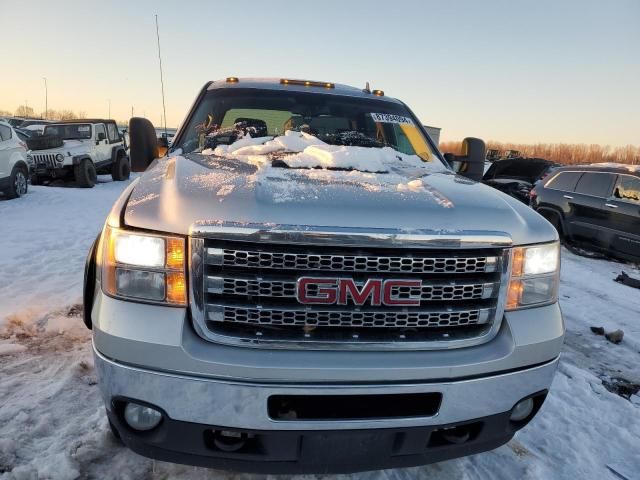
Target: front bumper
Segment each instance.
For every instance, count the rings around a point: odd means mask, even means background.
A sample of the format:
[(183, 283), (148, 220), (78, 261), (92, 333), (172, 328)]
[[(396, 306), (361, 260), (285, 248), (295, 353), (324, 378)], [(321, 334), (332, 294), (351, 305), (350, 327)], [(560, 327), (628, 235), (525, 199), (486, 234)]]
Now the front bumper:
[[(280, 473), (291, 472), (323, 472), (354, 471), (423, 464), (492, 449), (508, 441), (517, 429), (508, 419), (511, 408), (524, 397), (537, 395), (541, 402), (552, 381), (558, 359), (531, 368), (478, 378), (421, 382), (369, 384), (299, 384), (238, 382), (160, 372), (124, 365), (108, 359), (94, 349), (96, 368), (109, 417), (127, 445), (143, 455), (177, 462), (238, 470)], [(302, 420), (298, 419), (275, 420), (269, 416), (268, 398), (278, 395), (362, 395), (365, 403), (367, 395), (384, 395), (437, 392), (443, 396), (436, 414), (430, 416), (363, 419)], [(166, 415), (159, 428), (147, 433), (136, 432), (125, 425), (118, 411), (119, 401), (136, 400), (159, 408)], [(217, 451), (206, 439), (213, 429), (237, 430), (255, 436), (254, 447), (234, 453)], [(440, 445), (436, 429), (470, 423), (476, 425), (472, 438), (462, 444)], [(349, 455), (345, 457), (337, 447), (343, 443)]]

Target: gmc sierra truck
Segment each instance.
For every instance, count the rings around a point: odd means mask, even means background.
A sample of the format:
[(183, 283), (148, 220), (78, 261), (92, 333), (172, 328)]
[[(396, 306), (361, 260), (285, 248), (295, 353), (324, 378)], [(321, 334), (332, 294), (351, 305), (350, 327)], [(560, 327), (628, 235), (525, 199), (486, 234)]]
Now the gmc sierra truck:
[(565, 330), (558, 302), (559, 238), (553, 226), (523, 203), (480, 183), (486, 149), (481, 139), (465, 138), (463, 154), (446, 162), (411, 109), (381, 92), (330, 83), (289, 79), (262, 80), (230, 78), (205, 84), (169, 148), (160, 158), (153, 124), (142, 118), (130, 120), (131, 169), (142, 172), (116, 201), (86, 261), (84, 298), (85, 322), (92, 329), (96, 371), (112, 431), (126, 446), (144, 456), (174, 462), (247, 472), (274, 473), (338, 473), (420, 465), (490, 450), (506, 443), (537, 414), (545, 399), (556, 369)]

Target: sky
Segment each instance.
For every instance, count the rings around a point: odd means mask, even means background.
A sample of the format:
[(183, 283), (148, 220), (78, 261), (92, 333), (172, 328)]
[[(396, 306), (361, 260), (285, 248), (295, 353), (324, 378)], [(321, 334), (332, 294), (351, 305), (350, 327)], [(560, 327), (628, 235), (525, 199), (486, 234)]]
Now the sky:
[(37, 112), (44, 110), (45, 93), (43, 76), (47, 78), (49, 108), (82, 111), (89, 116), (108, 116), (119, 120), (144, 115), (158, 126), (162, 119), (162, 104), (154, 16), (158, 13), (168, 126), (178, 126), (205, 82), (230, 76), (302, 78), (363, 86), (367, 83), (405, 101), (425, 124), (442, 127), (441, 140), (458, 140), (468, 136), (514, 143), (579, 143), (640, 146), (640, 0), (529, 0), (351, 1), (324, 0), (320, 2), (270, 0), (180, 1), (38, 1), (0, 0), (0, 26), (5, 45), (0, 60), (0, 110), (13, 111), (25, 102)]

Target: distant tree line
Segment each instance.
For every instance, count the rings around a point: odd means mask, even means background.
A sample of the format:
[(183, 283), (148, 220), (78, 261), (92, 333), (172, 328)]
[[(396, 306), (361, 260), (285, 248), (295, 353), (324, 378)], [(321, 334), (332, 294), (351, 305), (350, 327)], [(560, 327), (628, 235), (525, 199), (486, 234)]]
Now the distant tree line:
[[(526, 157), (542, 158), (562, 164), (582, 164), (606, 162), (612, 162), (630, 164), (640, 164), (640, 147), (632, 145), (613, 147), (608, 145), (549, 143), (526, 144), (506, 143), (494, 141), (487, 141), (487, 149), (508, 150), (516, 150)], [(452, 141), (440, 142), (440, 151), (461, 154), (461, 142)]]
[(15, 112), (0, 109), (0, 116), (8, 117), (12, 116), (30, 118), (38, 118), (50, 120), (60, 120), (81, 119), (86, 118), (86, 113), (82, 111), (77, 112), (67, 109), (57, 110), (53, 109), (49, 109), (45, 112), (41, 112), (40, 114), (36, 114), (33, 108), (23, 105), (17, 108)]

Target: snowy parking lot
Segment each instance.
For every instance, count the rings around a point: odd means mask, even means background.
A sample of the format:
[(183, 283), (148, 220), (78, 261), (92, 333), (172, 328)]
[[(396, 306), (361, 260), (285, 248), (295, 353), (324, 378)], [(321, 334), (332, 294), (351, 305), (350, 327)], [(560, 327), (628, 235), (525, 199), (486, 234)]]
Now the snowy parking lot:
[[(112, 203), (128, 182), (111, 182), (109, 177), (102, 177), (94, 189), (80, 189), (65, 185), (31, 187), (26, 197), (11, 201), (0, 200), (0, 436), (0, 479), (149, 478), (258, 478), (147, 460), (120, 446), (111, 436), (96, 382), (91, 353), (90, 333), (82, 324), (80, 305), (85, 254), (99, 231)], [(561, 362), (548, 399), (536, 419), (506, 446), (490, 452), (419, 468), (365, 473), (348, 477), (362, 479), (412, 479), (432, 478), (455, 479), (640, 479), (640, 395), (630, 395), (625, 382), (640, 383), (640, 291), (612, 281), (622, 271), (640, 278), (637, 266), (578, 256), (563, 249), (560, 299), (566, 322), (567, 334)], [(607, 331), (623, 329), (625, 339), (617, 345), (590, 331), (591, 326), (602, 326)]]

